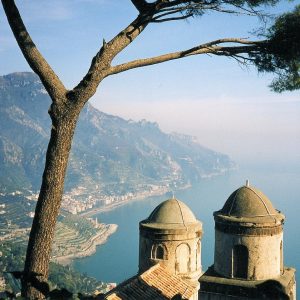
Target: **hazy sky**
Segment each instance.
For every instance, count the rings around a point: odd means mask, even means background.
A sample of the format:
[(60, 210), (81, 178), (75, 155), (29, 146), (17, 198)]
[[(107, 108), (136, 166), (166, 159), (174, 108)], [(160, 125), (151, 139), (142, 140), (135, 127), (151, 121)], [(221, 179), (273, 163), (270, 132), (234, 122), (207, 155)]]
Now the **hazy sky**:
[[(131, 71), (105, 79), (92, 101), (95, 106), (105, 112), (136, 120), (143, 118), (158, 122), (163, 130), (168, 132), (175, 131), (197, 136), (201, 144), (226, 153), (236, 160), (261, 160), (300, 161), (300, 92), (276, 94), (269, 90), (268, 86), (273, 76), (258, 74), (254, 68), (242, 68), (233, 59), (207, 56), (198, 56)], [(37, 46), (64, 82), (67, 87), (71, 87), (79, 81), (88, 69), (91, 59), (101, 46), (103, 38), (107, 41), (129, 23), (137, 14), (130, 0), (50, 0), (24, 0), (17, 2), (25, 23)], [(254, 17), (223, 16), (219, 13), (184, 21), (152, 25), (115, 60), (121, 62), (188, 48), (220, 37), (250, 37), (252, 30), (261, 26)], [(30, 69), (19, 51), (1, 7), (0, 12), (0, 75), (18, 71), (29, 71)], [(298, 1), (282, 3), (277, 11), (282, 11), (292, 8)]]

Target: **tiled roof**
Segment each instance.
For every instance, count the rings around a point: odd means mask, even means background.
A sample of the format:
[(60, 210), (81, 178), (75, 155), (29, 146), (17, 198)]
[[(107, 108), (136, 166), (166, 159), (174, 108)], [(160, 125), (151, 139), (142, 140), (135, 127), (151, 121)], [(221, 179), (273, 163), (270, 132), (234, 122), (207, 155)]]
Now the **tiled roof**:
[(151, 300), (167, 300), (172, 298), (177, 295), (181, 295), (182, 299), (190, 299), (197, 290), (197, 288), (182, 279), (178, 276), (170, 274), (166, 269), (166, 268), (158, 264), (157, 264), (145, 272), (139, 275), (137, 275), (120, 284), (116, 288), (109, 292), (105, 298), (107, 300)]

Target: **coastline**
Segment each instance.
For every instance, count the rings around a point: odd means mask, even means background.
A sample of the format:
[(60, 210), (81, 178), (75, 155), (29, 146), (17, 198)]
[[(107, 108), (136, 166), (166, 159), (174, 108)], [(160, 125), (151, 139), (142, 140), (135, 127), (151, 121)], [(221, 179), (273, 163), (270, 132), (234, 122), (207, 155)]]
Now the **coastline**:
[[(172, 190), (167, 187), (165, 187), (161, 189), (154, 192), (140, 194), (132, 198), (118, 202), (113, 203), (105, 206), (103, 207), (96, 208), (91, 210), (80, 213), (79, 216), (86, 217), (90, 217), (96, 214), (98, 214), (104, 212), (110, 211), (116, 208), (127, 204), (131, 202), (140, 201), (150, 197), (160, 196), (172, 191)], [(184, 190), (189, 188), (193, 185), (189, 184), (187, 184), (183, 186), (176, 189), (179, 190)]]
[(85, 257), (93, 255), (96, 251), (96, 247), (99, 245), (104, 244), (107, 240), (109, 236), (116, 232), (118, 225), (116, 224), (107, 224), (108, 228), (103, 232), (102, 230), (95, 235), (88, 241), (88, 245), (82, 250), (80, 252), (76, 252), (71, 254), (60, 256), (52, 257), (51, 260), (62, 265), (67, 265), (71, 263), (74, 259)]
[[(118, 225), (116, 224), (105, 224), (110, 227), (103, 233), (103, 231), (99, 232), (88, 241), (88, 245), (81, 251), (65, 255), (52, 257), (51, 260), (56, 263), (58, 263), (62, 265), (66, 265), (71, 264), (74, 259), (83, 258), (83, 257), (92, 256), (96, 251), (96, 247), (99, 245), (105, 244), (110, 235), (116, 232)], [(169, 188), (165, 187), (153, 192), (149, 193), (145, 192), (134, 197), (129, 199), (107, 205), (107, 206), (94, 209), (78, 214), (78, 216), (82, 217), (87, 218), (100, 213), (110, 211), (116, 208), (127, 204), (130, 202), (140, 201), (153, 196), (158, 196), (163, 195), (171, 191)], [(178, 190), (187, 189), (191, 187), (190, 183), (178, 188)]]
[[(85, 249), (78, 252), (66, 255), (54, 257), (52, 259), (53, 261), (58, 263), (64, 265), (70, 264), (74, 259), (81, 258), (93, 255), (96, 251), (96, 246), (106, 243), (107, 239), (111, 235), (117, 230), (118, 226), (117, 224), (106, 224), (110, 227), (104, 232), (106, 233), (100, 232), (98, 233), (89, 240), (89, 245)], [(169, 187), (165, 186), (155, 191), (147, 192), (140, 193), (132, 198), (117, 202), (112, 203), (103, 207), (96, 208), (77, 214), (81, 217), (87, 218), (100, 213), (110, 211), (121, 206), (123, 206), (131, 202), (140, 201), (147, 199), (146, 198), (164, 195), (172, 191)], [(185, 190), (190, 188), (193, 186), (189, 183), (177, 188), (177, 190)], [(203, 178), (206, 179), (224, 174), (224, 172), (213, 174)]]

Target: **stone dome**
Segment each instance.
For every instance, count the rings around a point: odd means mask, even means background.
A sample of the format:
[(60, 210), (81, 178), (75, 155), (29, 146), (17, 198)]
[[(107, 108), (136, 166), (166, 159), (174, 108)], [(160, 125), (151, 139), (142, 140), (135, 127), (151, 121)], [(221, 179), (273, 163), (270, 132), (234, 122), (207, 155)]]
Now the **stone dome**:
[(233, 192), (225, 203), (223, 209), (222, 207), (222, 212), (227, 215), (231, 216), (242, 217), (253, 217), (260, 216), (273, 215), (277, 213), (273, 206), (271, 202), (266, 195), (265, 195), (259, 190), (253, 187), (243, 186)]
[(198, 280), (201, 274), (201, 258), (200, 253), (201, 249), (202, 223), (196, 219), (193, 213), (187, 205), (177, 199), (173, 198), (160, 203), (151, 213), (148, 218), (139, 223), (140, 237), (139, 266), (139, 272), (143, 272), (156, 263), (162, 263), (169, 270), (171, 274), (176, 274), (194, 282), (198, 285)]
[(277, 219), (284, 219), (283, 215), (278, 212), (274, 207), (269, 198), (265, 195), (259, 190), (251, 186), (247, 185), (241, 187), (232, 193), (227, 200), (224, 205), (222, 209), (214, 213), (215, 216), (221, 216), (225, 217), (230, 221), (243, 221), (247, 222), (251, 221), (256, 222), (273, 222)]
[(146, 221), (149, 223), (174, 224), (186, 224), (193, 223), (197, 222), (197, 221), (193, 213), (187, 205), (177, 199), (173, 198), (175, 199), (170, 199), (163, 202), (155, 208)]

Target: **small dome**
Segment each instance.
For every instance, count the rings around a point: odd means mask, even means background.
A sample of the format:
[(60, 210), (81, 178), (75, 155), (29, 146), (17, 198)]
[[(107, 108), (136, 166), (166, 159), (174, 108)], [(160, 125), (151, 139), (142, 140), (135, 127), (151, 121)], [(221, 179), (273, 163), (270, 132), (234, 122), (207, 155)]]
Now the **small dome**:
[(175, 224), (184, 224), (193, 223), (197, 222), (197, 221), (193, 213), (187, 205), (180, 201), (176, 199), (170, 199), (163, 202), (155, 208), (146, 221), (149, 223)]
[(241, 218), (242, 217), (259, 217), (276, 215), (277, 213), (272, 204), (270, 200), (259, 190), (253, 187), (247, 186), (242, 186), (231, 194), (220, 212), (224, 215), (232, 216)]

